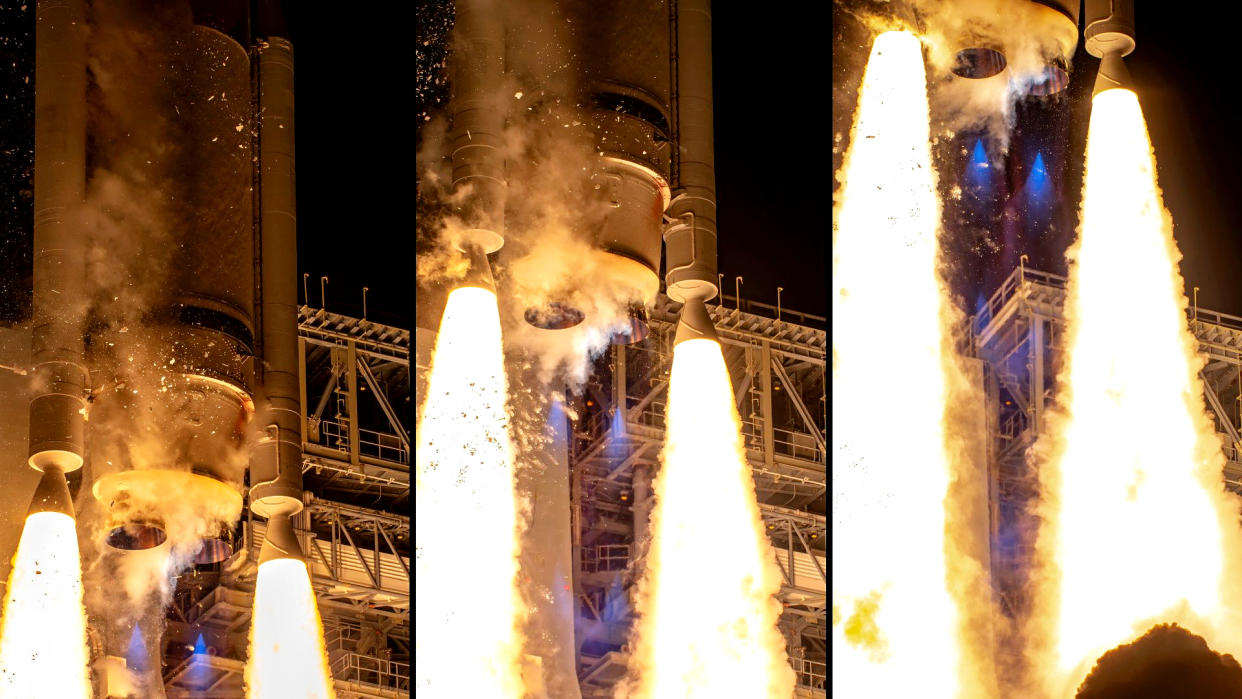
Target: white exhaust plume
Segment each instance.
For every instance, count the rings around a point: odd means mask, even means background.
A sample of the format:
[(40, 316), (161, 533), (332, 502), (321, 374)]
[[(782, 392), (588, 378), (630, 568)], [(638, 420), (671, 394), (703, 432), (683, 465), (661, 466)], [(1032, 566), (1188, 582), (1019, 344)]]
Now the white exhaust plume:
[(1173, 622), (1204, 638), (1214, 650), (1242, 658), (1242, 527), (1237, 519), (1242, 503), (1224, 488), (1222, 446), (1205, 408), (1200, 370), (1205, 365), (1187, 323), (1187, 306), (1172, 221), (1161, 200), (1153, 151), (1138, 99), (1129, 88), (1101, 90), (1094, 96), (1087, 145), (1080, 237), (1067, 254), (1072, 264), (1065, 308), (1067, 356), (1059, 378), (1060, 403), (1040, 444), (1043, 523), (1037, 543), (1037, 607), (1029, 628), (1031, 665), (1048, 698), (1071, 696), (1101, 653), (1139, 638), (1155, 624)]
[[(415, 613), (415, 694), (430, 697), (516, 697), (522, 695), (521, 658), (523, 640), (518, 632), (525, 610), (516, 585), (521, 512), (514, 490), (514, 453), (506, 411), (507, 389), (499, 316), (494, 292), (478, 286), (464, 286), (451, 291), (438, 333), (417, 429), (415, 513), (416, 576), (419, 583)], [(446, 535), (445, 522), (453, 522), (453, 535)]]

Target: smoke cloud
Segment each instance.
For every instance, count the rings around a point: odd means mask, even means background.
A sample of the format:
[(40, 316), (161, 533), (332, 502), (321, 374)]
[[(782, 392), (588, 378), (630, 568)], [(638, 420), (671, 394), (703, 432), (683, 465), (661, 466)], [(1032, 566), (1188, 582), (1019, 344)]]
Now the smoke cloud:
[[(915, 7), (924, 29), (923, 36), (932, 75), (942, 76), (932, 82), (932, 110), (939, 116), (946, 131), (984, 128), (1003, 144), (1007, 143), (1017, 101), (1028, 96), (1046, 80), (1045, 67), (1058, 61), (1066, 71), (1077, 40), (1077, 29), (1062, 15), (1038, 3), (1003, 0), (916, 0)], [(970, 47), (992, 48), (1004, 54), (1007, 66), (1001, 74), (981, 80), (961, 78), (952, 74), (959, 50)]]
[(1100, 657), (1091, 673), (1077, 690), (1077, 699), (1099, 699), (1183, 696), (1200, 697), (1210, 699), (1242, 696), (1242, 666), (1231, 656), (1214, 653), (1202, 638), (1174, 624), (1160, 624), (1137, 640), (1109, 651)]
[[(540, 381), (559, 379), (579, 388), (589, 374), (591, 361), (607, 348), (614, 333), (626, 328), (628, 304), (644, 298), (650, 291), (638, 288), (620, 271), (614, 256), (601, 250), (595, 238), (609, 211), (598, 172), (595, 138), (577, 96), (576, 60), (569, 31), (552, 3), (538, 3), (539, 7), (497, 8), (506, 15), (506, 74), (494, 100), (506, 113), (502, 150), (507, 175), (505, 244), (494, 263), (507, 346), (521, 348), (537, 359)], [(419, 281), (426, 286), (447, 284), (465, 275), (468, 261), (456, 248), (466, 225), (451, 212), (471, 195), (469, 188), (452, 189), (447, 116), (426, 114), (420, 135), (418, 189), (421, 237), (433, 242), (418, 260)], [(585, 315), (585, 321), (568, 329), (549, 331), (533, 327), (523, 320), (527, 308), (544, 309), (552, 302), (574, 307)]]
[[(220, 114), (195, 103), (186, 87), (201, 73), (201, 46), (196, 43), (189, 3), (147, 3), (130, 0), (98, 0), (92, 4), (88, 32), (88, 152), (87, 197), (83, 209), (89, 302), (88, 352), (93, 386), (89, 416), (88, 481), (96, 483), (129, 470), (175, 476), (127, 479), (126, 498), (103, 504), (87, 489), (77, 505), (81, 530), (87, 608), (106, 631), (105, 646), (111, 655), (128, 647), (135, 627), (157, 639), (178, 575), (191, 566), (203, 538), (235, 524), (240, 514), (249, 433), (220, 407), (220, 397), (187, 379), (187, 357), (198, 351), (219, 353), (221, 348), (190, 346), (161, 315), (183, 282), (186, 232), (213, 226), (238, 211), (204, 211), (202, 204), (217, 196), (227, 203), (235, 192), (208, 182), (189, 182), (187, 172), (202, 172), (203, 152), (226, 141), (223, 134), (213, 139), (198, 126), (200, 113)], [(168, 539), (149, 550), (118, 552), (105, 544), (110, 529), (125, 520), (160, 522)], [(191, 464), (206, 463), (229, 487), (200, 483), (190, 477)], [(230, 134), (229, 149), (240, 140), (239, 157), (249, 161), (249, 133), (242, 125)], [(249, 104), (249, 94), (238, 94), (235, 105)], [(252, 250), (235, 251), (249, 262)], [(228, 94), (210, 96), (224, 102)]]
[[(1077, 29), (1059, 13), (1037, 2), (1013, 2), (1009, 0), (912, 0), (909, 9), (892, 2), (873, 2), (862, 8), (846, 10), (875, 34), (898, 28), (908, 29), (918, 35), (926, 48), (934, 129), (941, 135), (950, 136), (962, 130), (985, 130), (1002, 150), (1007, 147), (1010, 131), (1013, 127), (1017, 102), (1037, 92), (1047, 78), (1045, 67), (1055, 63), (1068, 72), (1077, 39)], [(962, 78), (952, 74), (959, 51), (965, 48), (988, 48), (1002, 52), (1006, 61), (1006, 69), (997, 75), (983, 79)]]

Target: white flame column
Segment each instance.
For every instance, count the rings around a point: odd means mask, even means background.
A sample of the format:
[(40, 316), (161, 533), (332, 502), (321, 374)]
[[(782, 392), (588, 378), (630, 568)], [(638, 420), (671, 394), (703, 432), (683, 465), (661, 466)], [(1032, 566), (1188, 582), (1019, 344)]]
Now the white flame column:
[(942, 285), (937, 273), (937, 240), (941, 212), (932, 162), (925, 69), (919, 39), (906, 32), (888, 32), (876, 37), (860, 90), (858, 110), (844, 166), (833, 231), (832, 566), (833, 622), (833, 695), (955, 697), (958, 691), (957, 613), (946, 583), (945, 500), (951, 476), (944, 431), (947, 386), (943, 364)]

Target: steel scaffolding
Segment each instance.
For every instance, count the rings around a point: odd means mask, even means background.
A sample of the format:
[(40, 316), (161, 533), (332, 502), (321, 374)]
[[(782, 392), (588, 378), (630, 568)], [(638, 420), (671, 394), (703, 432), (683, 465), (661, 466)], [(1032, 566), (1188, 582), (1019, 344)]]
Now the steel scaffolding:
[[(1027, 459), (1027, 451), (1041, 432), (1047, 407), (1055, 388), (1055, 374), (1064, 335), (1063, 308), (1067, 278), (1019, 266), (970, 321), (974, 353), (983, 360), (988, 422), (989, 498), (993, 589), (1002, 612), (1013, 619), (1022, 615), (1031, 603), (1026, 594), (1026, 562), (1032, 558), (1037, 522), (1025, 507), (1036, 492), (1036, 466)], [(1208, 361), (1202, 372), (1205, 402), (1214, 420), (1226, 454), (1225, 486), (1242, 494), (1242, 463), (1239, 459), (1239, 430), (1242, 420), (1242, 319), (1192, 306), (1188, 310), (1188, 324)]]
[[(781, 623), (804, 696), (823, 696), (827, 656), (825, 618), (827, 603), (826, 517), (826, 319), (726, 297), (710, 308), (731, 378), (762, 514), (784, 582), (779, 596), (785, 608)], [(606, 696), (625, 671), (632, 585), (643, 569), (643, 530), (651, 505), (652, 472), (659, 467), (674, 332), (680, 306), (661, 295), (650, 315), (651, 335), (637, 345), (614, 345), (599, 362), (578, 403), (571, 459), (571, 492), (576, 578), (579, 677), (584, 699)]]
[[(340, 699), (396, 698), (410, 692), (410, 521), (406, 513), (410, 491), (409, 391), (410, 331), (302, 306), (299, 310), (300, 378), (303, 421), (303, 471), (308, 503), (295, 522), (324, 624), (329, 666)], [(164, 678), (167, 696), (201, 699), (241, 699), (258, 554), (266, 527), (247, 511), (238, 527), (238, 541), (245, 552), (218, 566), (200, 567), (179, 577), (164, 636)]]

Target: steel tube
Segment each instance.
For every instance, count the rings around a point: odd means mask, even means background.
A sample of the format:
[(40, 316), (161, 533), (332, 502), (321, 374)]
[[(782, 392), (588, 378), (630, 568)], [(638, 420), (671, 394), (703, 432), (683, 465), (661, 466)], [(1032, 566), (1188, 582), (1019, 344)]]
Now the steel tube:
[(32, 361), (35, 374), (35, 390), (30, 405), (29, 464), (38, 470), (51, 465), (66, 473), (78, 469), (83, 463), (85, 428), (85, 391), (89, 381), (84, 359), (83, 322), (87, 303), (84, 290), (85, 266), (84, 236), (77, 218), (84, 199), (86, 143), (86, 70), (84, 40), (85, 9), (83, 0), (38, 0), (36, 11), (35, 155)]
[(292, 515), (302, 510), (302, 458), (300, 396), (298, 369), (296, 231), (296, 210), (294, 176), (294, 97), (293, 48), (289, 41), (280, 37), (269, 37), (258, 49), (260, 208), (262, 355), (261, 370), (264, 422), (268, 427), (266, 438), (258, 443), (251, 455), (251, 509), (261, 516)]
[(664, 230), (667, 295), (682, 303), (691, 298), (708, 301), (717, 295), (717, 245), (712, 76), (711, 0), (677, 0), (676, 58), (678, 145), (680, 156), (676, 191), (668, 210), (668, 216), (675, 221)]

